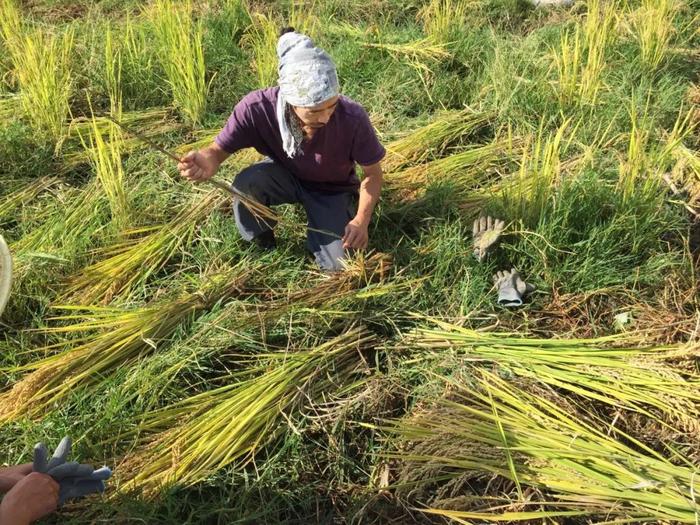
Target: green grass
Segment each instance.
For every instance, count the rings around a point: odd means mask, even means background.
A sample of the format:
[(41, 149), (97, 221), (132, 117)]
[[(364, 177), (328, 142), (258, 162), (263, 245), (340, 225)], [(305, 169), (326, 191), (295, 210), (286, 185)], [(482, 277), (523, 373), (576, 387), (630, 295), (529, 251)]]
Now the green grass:
[[(238, 0), (139, 3), (129, 0), (0, 2), (0, 230), (13, 252), (16, 271), (12, 296), (0, 321), (0, 461), (25, 462), (38, 439), (55, 444), (65, 432), (74, 435), (76, 459), (116, 467), (107, 496), (62, 509), (45, 523), (133, 522), (158, 523), (413, 523), (535, 519), (583, 521), (619, 518), (694, 522), (698, 511), (687, 495), (697, 460), (697, 249), (690, 240), (699, 196), (696, 82), (697, 1), (577, 2), (572, 8), (534, 9), (521, 0), (283, 1), (268, 5)], [(108, 112), (178, 155), (210, 143), (242, 95), (276, 83), (275, 35), (284, 24), (309, 33), (336, 60), (343, 93), (363, 104), (387, 149), (385, 190), (369, 229), (371, 254), (360, 255), (345, 274), (330, 276), (317, 272), (304, 250), (305, 216), (298, 206), (279, 206), (278, 250), (263, 255), (237, 235), (229, 196), (181, 180), (172, 161), (110, 124)], [(515, 266), (538, 290), (517, 311), (497, 307), (492, 274)], [(472, 221), (482, 213), (503, 218), (507, 224), (497, 249), (479, 264), (472, 254)], [(260, 156), (246, 152), (225, 163), (218, 178), (224, 182)], [(569, 444), (579, 442), (598, 470), (574, 454)]]

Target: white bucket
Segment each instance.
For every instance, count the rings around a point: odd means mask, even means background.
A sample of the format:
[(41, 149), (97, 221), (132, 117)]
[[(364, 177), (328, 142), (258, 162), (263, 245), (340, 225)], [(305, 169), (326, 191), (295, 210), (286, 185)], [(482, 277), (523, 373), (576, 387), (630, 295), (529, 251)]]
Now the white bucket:
[(2, 236), (0, 234), (0, 316), (5, 308), (10, 292), (12, 281), (12, 259), (9, 249)]

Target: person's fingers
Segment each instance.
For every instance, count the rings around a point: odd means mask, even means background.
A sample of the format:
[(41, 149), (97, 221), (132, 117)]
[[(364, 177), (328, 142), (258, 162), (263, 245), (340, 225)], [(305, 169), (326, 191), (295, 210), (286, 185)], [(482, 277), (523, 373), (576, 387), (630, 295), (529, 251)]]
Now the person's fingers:
[(367, 237), (366, 235), (362, 237), (359, 248), (362, 249), (366, 249), (368, 245), (368, 235)]
[(346, 236), (343, 247), (347, 249), (348, 248), (355, 248), (355, 244), (357, 236), (358, 231), (354, 228), (350, 228), (350, 230)]
[(492, 230), (493, 228), (493, 220), (491, 216), (489, 216), (491, 215), (487, 216), (487, 230)]
[(503, 220), (497, 220), (495, 224), (495, 229), (498, 230), (503, 230), (505, 224)]
[(480, 232), (484, 232), (486, 230), (487, 224), (486, 217), (482, 216), (481, 216), (479, 220), (479, 230)]
[(196, 166), (193, 166), (182, 173), (188, 180), (193, 181), (197, 181), (202, 179), (204, 175), (204, 171), (200, 168)]
[(197, 151), (193, 150), (194, 151), (190, 151), (182, 157), (181, 156), (181, 160), (187, 162), (194, 162), (197, 156)]
[(475, 219), (473, 222), (473, 227), (472, 229), (473, 237), (476, 237), (479, 232), (479, 219)]
[(351, 233), (353, 228), (352, 227), (350, 224), (347, 224), (344, 230), (344, 233), (342, 239), (345, 242), (349, 237)]

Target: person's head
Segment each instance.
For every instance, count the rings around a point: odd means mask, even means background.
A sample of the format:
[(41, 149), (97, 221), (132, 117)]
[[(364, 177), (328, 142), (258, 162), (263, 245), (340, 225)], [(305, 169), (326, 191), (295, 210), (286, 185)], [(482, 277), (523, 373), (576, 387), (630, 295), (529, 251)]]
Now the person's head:
[(309, 37), (295, 32), (292, 28), (284, 28), (281, 33), (277, 46), (280, 94), (291, 107), (304, 128), (317, 129), (328, 123), (338, 102), (339, 94), (339, 85), (335, 65), (327, 53), (314, 45)]
[(293, 111), (301, 123), (303, 127), (314, 129), (320, 128), (327, 124), (331, 117), (338, 103), (339, 98), (337, 95), (319, 104), (310, 107), (292, 106)]

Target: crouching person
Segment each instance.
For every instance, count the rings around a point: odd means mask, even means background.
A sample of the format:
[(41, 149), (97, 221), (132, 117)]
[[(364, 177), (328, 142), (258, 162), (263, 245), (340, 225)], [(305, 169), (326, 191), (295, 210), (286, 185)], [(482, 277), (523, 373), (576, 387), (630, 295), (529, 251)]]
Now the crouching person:
[[(194, 182), (206, 180), (215, 174), (223, 161), (238, 150), (251, 147), (267, 157), (263, 161), (250, 166), (237, 175), (233, 183), (234, 188), (266, 206), (300, 202), (306, 211), (308, 222), (307, 247), (320, 268), (331, 271), (340, 270), (348, 250), (367, 248), (368, 228), (373, 210), (380, 197), (382, 182), (381, 161), (386, 153), (375, 133), (365, 110), (360, 104), (340, 94), (336, 68), (330, 57), (306, 36), (288, 29), (283, 31), (277, 45), (279, 79), (278, 86), (251, 92), (236, 105), (226, 125), (209, 147), (187, 154), (178, 166), (182, 176)], [(267, 249), (275, 248), (274, 222), (255, 215), (238, 199), (233, 199), (236, 223), (242, 237)], [(358, 163), (365, 174), (361, 184), (355, 171)]]

